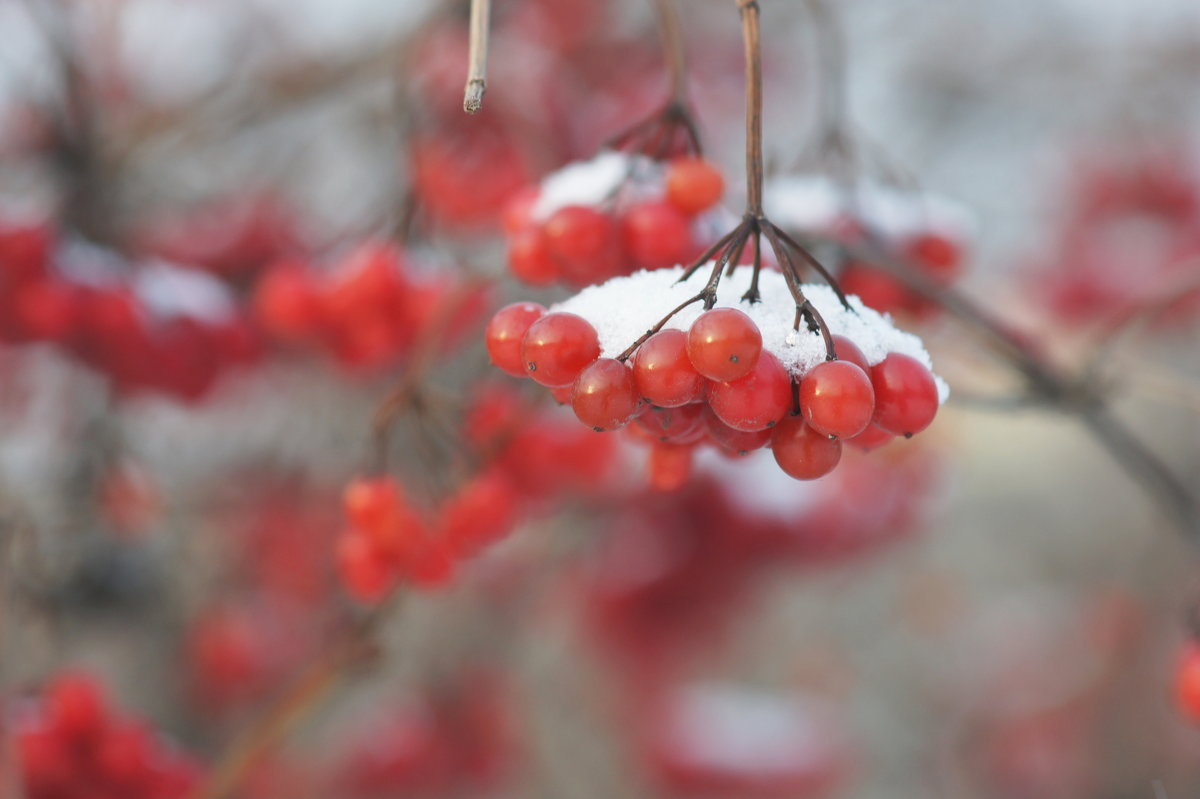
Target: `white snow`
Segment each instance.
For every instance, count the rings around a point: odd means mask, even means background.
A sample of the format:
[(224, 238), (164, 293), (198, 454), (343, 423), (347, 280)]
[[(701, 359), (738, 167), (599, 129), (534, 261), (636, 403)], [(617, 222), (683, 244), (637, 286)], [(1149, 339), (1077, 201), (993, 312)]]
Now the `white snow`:
[(233, 317), (235, 310), (233, 300), (229, 292), (221, 282), (206, 274), (158, 260), (145, 262), (135, 273), (134, 292), (152, 312), (163, 317), (185, 315), (201, 321), (221, 322)]
[(674, 704), (668, 725), (668, 735), (678, 755), (703, 766), (761, 775), (791, 774), (817, 769), (838, 757), (842, 735), (838, 729), (830, 730), (831, 712), (815, 700), (713, 683), (700, 683), (681, 691)]
[[(550, 309), (574, 313), (588, 320), (596, 328), (604, 357), (616, 357), (671, 310), (703, 289), (711, 271), (711, 262), (684, 283), (677, 283), (684, 267), (636, 273), (587, 288)], [(720, 282), (716, 307), (737, 307), (753, 319), (762, 333), (764, 349), (775, 355), (790, 372), (800, 377), (827, 358), (823, 339), (819, 334), (810, 332), (802, 320), (800, 330), (793, 330), (795, 305), (781, 273), (763, 268), (759, 284), (763, 301), (753, 304), (739, 300), (749, 287), (753, 269), (744, 265)], [(857, 344), (872, 366), (894, 351), (917, 359), (932, 371), (932, 361), (919, 337), (893, 327), (890, 318), (867, 307), (855, 296), (848, 297), (852, 310), (844, 309), (833, 291), (826, 285), (804, 284), (803, 292), (822, 316), (831, 333), (843, 335)], [(702, 312), (702, 303), (696, 302), (672, 317), (665, 327), (686, 330)], [(949, 396), (949, 387), (935, 374), (941, 403)]]
[(936, 195), (906, 190), (872, 181), (861, 181), (856, 185), (843, 187), (826, 177), (817, 175), (788, 175), (771, 179), (764, 187), (764, 205), (768, 218), (787, 230), (826, 231), (844, 218), (863, 219), (886, 238), (902, 238), (923, 232), (936, 231), (957, 241), (967, 241), (974, 237), (976, 227), (973, 215), (963, 206), (951, 200)]
[(534, 220), (543, 221), (560, 208), (576, 205), (595, 207), (620, 193), (622, 203), (654, 199), (663, 196), (663, 170), (660, 164), (644, 156), (635, 156), (611, 150), (603, 150), (590, 160), (571, 163), (545, 177), (541, 183), (539, 196), (530, 214)]

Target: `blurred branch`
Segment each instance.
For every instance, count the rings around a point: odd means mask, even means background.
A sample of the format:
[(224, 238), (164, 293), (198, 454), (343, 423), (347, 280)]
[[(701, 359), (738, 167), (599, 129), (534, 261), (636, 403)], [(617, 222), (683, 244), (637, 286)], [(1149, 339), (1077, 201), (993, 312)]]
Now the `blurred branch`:
[(669, 76), (671, 103), (685, 108), (688, 102), (686, 80), (686, 58), (679, 18), (674, 0), (654, 0), (654, 6)]
[(490, 0), (472, 0), (470, 13), (468, 78), (464, 91), (464, 111), (469, 114), (478, 113), (482, 108), (483, 96), (487, 89), (486, 78), (489, 31)]

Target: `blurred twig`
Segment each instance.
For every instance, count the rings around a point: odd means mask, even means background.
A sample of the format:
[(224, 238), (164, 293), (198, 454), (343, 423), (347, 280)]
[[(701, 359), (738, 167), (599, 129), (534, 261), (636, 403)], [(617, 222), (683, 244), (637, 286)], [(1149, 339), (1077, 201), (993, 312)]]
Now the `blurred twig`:
[(472, 0), (471, 5), (469, 35), (469, 54), (468, 75), (464, 93), (463, 109), (468, 114), (478, 113), (482, 108), (483, 97), (487, 88), (486, 78), (489, 32), (490, 0)]

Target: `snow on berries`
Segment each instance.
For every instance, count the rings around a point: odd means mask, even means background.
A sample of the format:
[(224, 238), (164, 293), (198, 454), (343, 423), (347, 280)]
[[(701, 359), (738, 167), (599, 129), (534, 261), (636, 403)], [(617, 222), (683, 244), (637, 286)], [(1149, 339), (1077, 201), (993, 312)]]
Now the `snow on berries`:
[(699, 253), (697, 246), (710, 222), (706, 213), (719, 202), (725, 186), (720, 172), (708, 162), (694, 157), (682, 157), (666, 162), (606, 149), (590, 160), (570, 164), (514, 196), (505, 212), (504, 222), (508, 235), (508, 264), (513, 275), (527, 284), (539, 286), (561, 283), (580, 287), (644, 269), (671, 267)]
[(664, 312), (692, 297), (693, 288), (678, 282), (683, 268), (640, 272), (588, 288), (550, 309), (526, 301), (497, 311), (484, 336), (494, 363), (511, 375), (519, 371), (553, 391), (585, 425), (601, 432), (624, 428), (650, 444), (650, 480), (657, 488), (672, 489), (687, 481), (693, 450), (704, 443), (734, 456), (770, 446), (780, 470), (799, 480), (818, 479), (839, 464), (843, 443), (870, 451), (898, 436), (910, 436), (928, 428), (949, 390), (933, 373), (930, 358), (918, 338), (893, 327), (889, 320), (852, 296), (844, 306), (831, 288), (806, 284), (802, 289), (824, 321), (836, 358), (831, 361), (825, 337), (804, 327), (795, 330), (796, 306), (781, 273), (763, 269), (758, 279), (763, 301), (751, 304), (739, 299), (750, 287), (750, 270), (738, 270), (719, 284), (715, 306), (707, 311), (698, 303), (686, 305), (650, 334)]

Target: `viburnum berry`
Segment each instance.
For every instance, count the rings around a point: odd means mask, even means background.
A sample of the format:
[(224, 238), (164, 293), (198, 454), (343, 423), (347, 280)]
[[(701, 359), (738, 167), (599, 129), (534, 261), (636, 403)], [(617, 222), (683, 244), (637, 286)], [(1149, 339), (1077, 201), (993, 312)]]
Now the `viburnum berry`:
[(708, 402), (713, 412), (723, 423), (736, 430), (751, 432), (771, 427), (788, 413), (792, 406), (791, 380), (787, 371), (774, 355), (768, 352), (763, 352), (749, 373), (733, 381), (711, 383), (708, 392)]
[(562, 277), (562, 270), (550, 252), (543, 230), (535, 225), (511, 234), (508, 247), (508, 259), (509, 269), (517, 279), (534, 286), (549, 286)]
[(732, 381), (749, 374), (757, 362), (762, 351), (762, 336), (757, 326), (751, 318), (738, 309), (724, 307), (710, 310), (698, 316), (689, 329), (687, 350), (690, 361), (699, 373), (712, 381)]
[(676, 329), (664, 329), (649, 337), (638, 349), (632, 359), (633, 373), (638, 392), (646, 401), (660, 407), (678, 407), (704, 398), (706, 380), (692, 365), (687, 352), (688, 335), (683, 331)]
[(108, 714), (103, 690), (95, 678), (83, 672), (63, 672), (47, 686), (45, 693), (46, 710), (49, 721), (62, 734), (75, 741), (92, 740), (98, 736), (108, 721)]
[(723, 450), (735, 455), (744, 455), (768, 445), (772, 436), (772, 428), (767, 428), (757, 431), (742, 431), (734, 429), (726, 424), (706, 405), (704, 409), (704, 418), (709, 438)]
[(554, 387), (571, 385), (583, 368), (600, 356), (599, 340), (595, 330), (588, 321), (574, 314), (554, 311), (533, 322), (523, 338), (521, 351), (526, 372), (534, 381), (546, 386)]
[(933, 421), (938, 409), (939, 399), (937, 386), (930, 371), (916, 359), (900, 353), (890, 353), (883, 361), (871, 368), (871, 380), (875, 394), (875, 407), (874, 422), (883, 429), (894, 434), (908, 436), (922, 431)]
[(590, 207), (575, 205), (558, 209), (543, 223), (543, 234), (550, 253), (566, 265), (587, 267), (600, 261), (606, 256), (611, 245), (618, 237), (615, 222), (607, 215)]
[(681, 444), (691, 444), (699, 441), (705, 435), (704, 418), (705, 406), (702, 402), (673, 408), (648, 407), (636, 420), (636, 425), (650, 434), (653, 440)]
[(771, 446), (776, 461), (784, 472), (795, 479), (804, 480), (816, 479), (830, 473), (840, 461), (842, 445), (839, 440), (830, 438), (814, 430), (798, 415), (789, 415), (780, 421), (773, 432)]
[(350, 595), (364, 604), (375, 604), (384, 598), (398, 582), (398, 574), (388, 561), (384, 554), (378, 551), (364, 534), (355, 530), (348, 530), (340, 536), (337, 544), (336, 559), (339, 576)]
[(692, 239), (689, 218), (668, 202), (646, 202), (631, 207), (624, 214), (621, 222), (624, 245), (629, 256), (640, 268), (657, 269), (675, 265), (687, 261), (692, 245)]
[(511, 375), (521, 377), (526, 375), (525, 363), (522, 356), (522, 342), (531, 325), (546, 314), (546, 310), (541, 304), (530, 302), (518, 302), (506, 306), (495, 313), (487, 325), (485, 332), (485, 342), (490, 359), (494, 365)]
[(835, 334), (831, 336), (836, 354), (838, 360), (852, 363), (858, 366), (869, 375), (870, 366), (865, 355), (855, 342), (844, 336)]
[(799, 391), (800, 408), (805, 420), (814, 430), (825, 435), (848, 438), (858, 435), (871, 423), (875, 408), (874, 390), (869, 375), (853, 362), (836, 360), (821, 363), (808, 372), (800, 382)]
[(498, 468), (493, 468), (470, 479), (449, 496), (442, 505), (438, 514), (442, 537), (455, 554), (462, 556), (472, 555), (484, 546), (508, 535), (516, 521), (517, 507), (516, 490), (511, 480)]
[(677, 490), (687, 483), (692, 471), (693, 446), (661, 442), (656, 442), (651, 446), (648, 458), (648, 477), (650, 486), (657, 491), (668, 492)]
[(599, 432), (616, 429), (623, 426), (636, 416), (643, 406), (636, 389), (632, 370), (624, 363), (612, 358), (599, 358), (584, 368), (574, 382), (571, 402), (573, 410), (581, 422)]
[(895, 435), (887, 431), (872, 422), (862, 432), (855, 436), (845, 440), (846, 444), (853, 446), (864, 452), (869, 452), (880, 448), (893, 440)]
[(391, 522), (394, 510), (400, 501), (401, 491), (396, 481), (389, 477), (357, 478), (348, 483), (343, 492), (343, 508), (346, 516), (352, 525), (363, 530), (381, 529)]
[(1177, 661), (1175, 684), (1175, 701), (1180, 712), (1191, 721), (1200, 722), (1200, 642), (1190, 641), (1185, 647)]
[(666, 175), (666, 194), (669, 202), (684, 213), (693, 215), (712, 207), (720, 200), (724, 189), (724, 181), (720, 172), (711, 163), (699, 158), (677, 158), (669, 164)]

